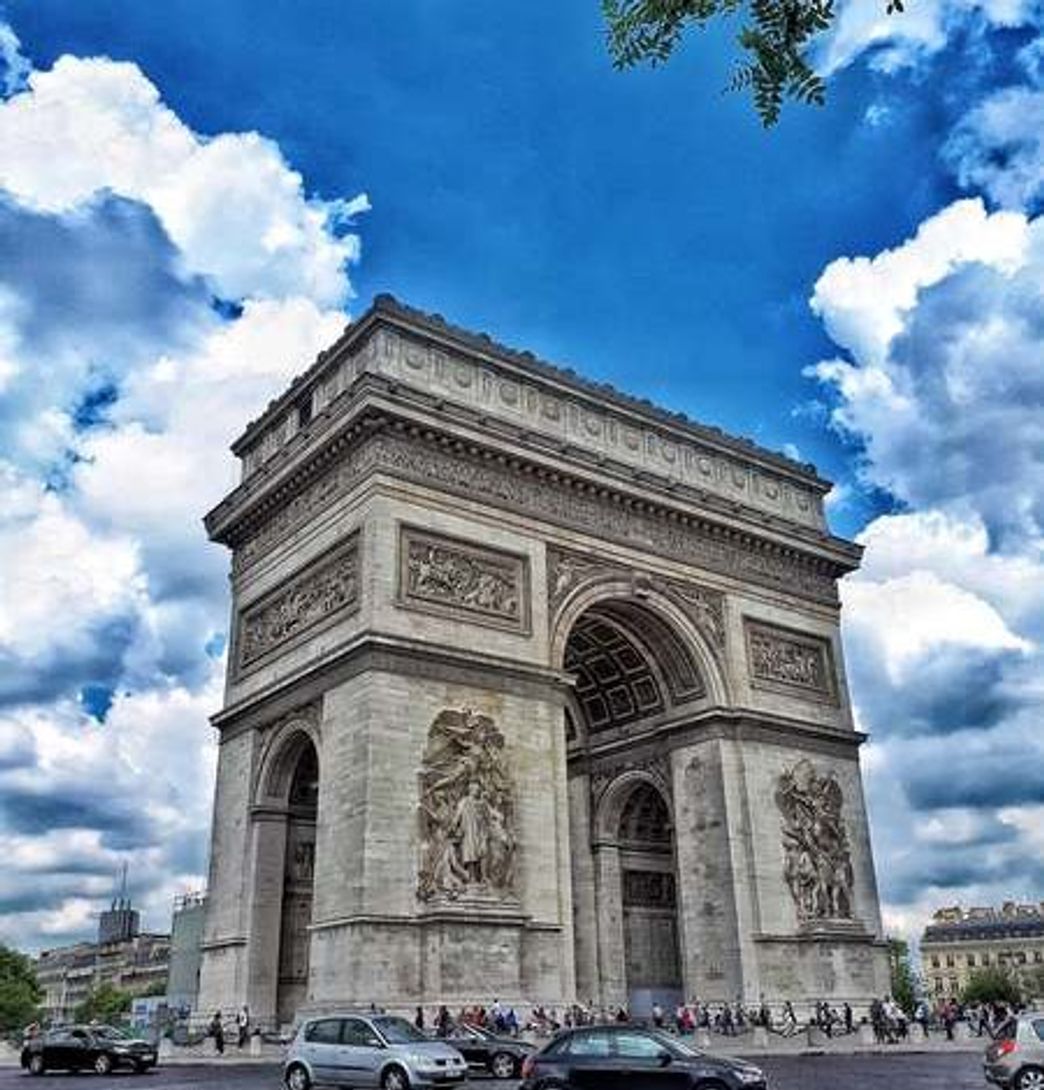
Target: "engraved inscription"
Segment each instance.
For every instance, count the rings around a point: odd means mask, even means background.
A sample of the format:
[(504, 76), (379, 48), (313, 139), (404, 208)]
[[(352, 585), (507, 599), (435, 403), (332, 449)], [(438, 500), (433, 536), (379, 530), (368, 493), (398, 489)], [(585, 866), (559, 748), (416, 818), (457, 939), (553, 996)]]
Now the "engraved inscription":
[(401, 531), (400, 555), (402, 559), (401, 596), (404, 604), (440, 607), (504, 626), (522, 630), (528, 627), (528, 583), (526, 558), (497, 550), (476, 548), (455, 540), (403, 527)]
[(357, 568), (358, 559), (357, 542), (354, 538), (349, 544), (318, 560), (258, 603), (244, 611), (240, 618), (237, 644), (240, 669), (248, 667), (267, 654), (299, 635), (356, 604), (358, 591)]

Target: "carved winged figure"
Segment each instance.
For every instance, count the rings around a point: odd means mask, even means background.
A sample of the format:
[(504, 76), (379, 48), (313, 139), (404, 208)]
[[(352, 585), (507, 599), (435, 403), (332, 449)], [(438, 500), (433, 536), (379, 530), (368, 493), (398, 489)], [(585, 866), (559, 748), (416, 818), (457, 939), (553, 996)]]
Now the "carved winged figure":
[(430, 730), (420, 773), (419, 819), (422, 849), (417, 894), (423, 901), (443, 898), (454, 900), (471, 895), (504, 899), (514, 892), (516, 843), (512, 786), (505, 763), (504, 738), (490, 717), (466, 708), (460, 710), (446, 709), (437, 716)]
[(804, 922), (831, 919), (848, 919), (852, 917), (854, 875), (843, 814), (843, 791), (832, 773), (819, 774), (806, 758), (781, 775), (777, 785), (776, 802), (782, 818), (782, 833), (784, 853), (784, 879), (795, 902), (799, 919)]

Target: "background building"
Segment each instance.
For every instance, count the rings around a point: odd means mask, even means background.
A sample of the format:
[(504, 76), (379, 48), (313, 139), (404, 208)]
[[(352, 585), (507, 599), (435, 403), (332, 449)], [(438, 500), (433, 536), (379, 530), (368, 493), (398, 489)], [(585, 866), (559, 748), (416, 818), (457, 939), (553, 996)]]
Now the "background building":
[(173, 913), (167, 991), (167, 1003), (172, 1011), (190, 1010), (195, 1004), (199, 983), (202, 938), (206, 904), (206, 896), (201, 892), (192, 892), (175, 898)]
[(56, 1023), (71, 1020), (78, 1005), (104, 983), (134, 995), (155, 994), (166, 989), (170, 948), (170, 935), (140, 931), (139, 915), (126, 897), (117, 897), (99, 919), (98, 941), (81, 943), (42, 952), (34, 964), (38, 982), (44, 993), (43, 1007), (46, 1021)]
[(1044, 971), (1044, 902), (1023, 905), (1007, 901), (1001, 908), (975, 907), (965, 910), (958, 906), (941, 909), (934, 914), (933, 921), (925, 930), (920, 946), (923, 978), (929, 995), (938, 998), (958, 996), (973, 974), (979, 970), (1000, 967), (1024, 974), (1033, 970)]

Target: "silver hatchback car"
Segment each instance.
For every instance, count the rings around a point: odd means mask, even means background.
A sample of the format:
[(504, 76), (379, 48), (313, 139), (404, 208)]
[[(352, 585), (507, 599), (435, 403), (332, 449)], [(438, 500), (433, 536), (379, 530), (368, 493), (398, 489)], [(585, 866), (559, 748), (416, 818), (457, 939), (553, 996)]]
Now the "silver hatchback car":
[(1044, 1011), (1023, 1013), (1009, 1020), (998, 1033), (997, 1037), (988, 1047), (985, 1058), (985, 1074), (988, 1081), (1007, 1090), (1044, 1090)]
[(404, 1018), (386, 1015), (345, 1014), (316, 1017), (303, 1022), (290, 1045), (284, 1065), (284, 1084), (288, 1090), (307, 1090), (314, 1086), (328, 1086), (393, 1090), (431, 1090), (459, 1085), (467, 1078), (467, 1066), (461, 1054), (445, 1042), (428, 1039)]

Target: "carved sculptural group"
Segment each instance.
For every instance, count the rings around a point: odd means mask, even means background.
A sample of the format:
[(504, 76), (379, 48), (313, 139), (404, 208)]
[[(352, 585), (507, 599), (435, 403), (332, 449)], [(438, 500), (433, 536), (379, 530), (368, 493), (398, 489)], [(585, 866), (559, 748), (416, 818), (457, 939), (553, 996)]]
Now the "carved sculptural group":
[(852, 894), (854, 878), (847, 833), (842, 812), (843, 798), (842, 789), (832, 773), (819, 774), (809, 760), (804, 759), (780, 776), (775, 798), (781, 814), (784, 852), (784, 877), (796, 905), (799, 919), (803, 923), (825, 920), (852, 919)]
[(431, 726), (420, 775), (420, 825), (422, 852), (417, 895), (424, 901), (455, 900), (466, 898), (505, 900), (514, 895), (516, 837), (513, 793), (504, 758), (504, 738), (490, 717), (468, 709), (441, 711)]

